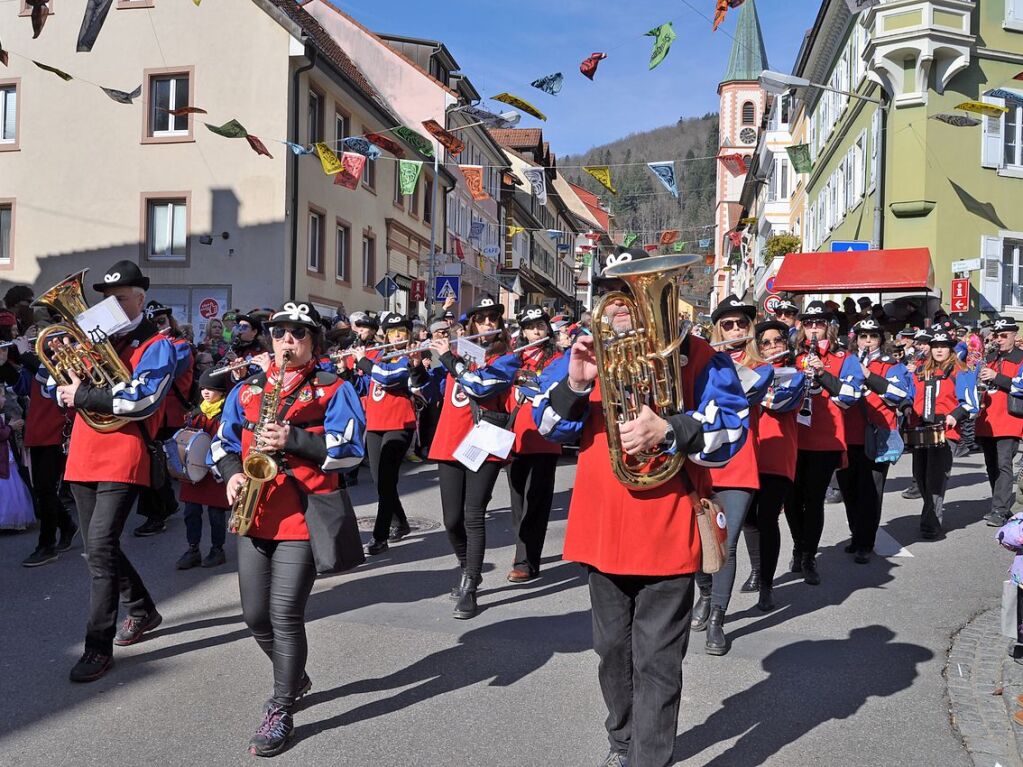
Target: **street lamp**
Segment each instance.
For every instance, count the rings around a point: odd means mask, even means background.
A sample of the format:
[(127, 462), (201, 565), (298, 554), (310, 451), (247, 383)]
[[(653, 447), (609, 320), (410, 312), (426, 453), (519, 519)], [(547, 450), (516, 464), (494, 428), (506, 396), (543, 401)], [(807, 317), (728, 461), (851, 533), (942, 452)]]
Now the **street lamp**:
[(824, 84), (814, 83), (807, 79), (770, 70), (763, 70), (759, 78), (759, 84), (767, 92), (774, 95), (780, 95), (790, 89), (800, 90), (810, 88), (816, 88), (841, 94), (854, 98), (877, 104), (883, 109), (888, 109), (888, 105), (882, 100), (864, 96), (858, 93), (833, 88)]

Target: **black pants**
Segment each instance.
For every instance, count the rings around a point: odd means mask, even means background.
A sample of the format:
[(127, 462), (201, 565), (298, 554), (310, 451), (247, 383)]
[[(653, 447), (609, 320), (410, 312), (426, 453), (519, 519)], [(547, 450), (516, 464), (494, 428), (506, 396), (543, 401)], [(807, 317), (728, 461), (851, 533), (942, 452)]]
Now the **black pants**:
[(475, 576), (481, 575), (485, 552), (485, 513), (501, 468), (501, 463), (494, 461), (485, 461), (477, 472), (470, 471), (460, 463), (447, 461), (438, 463), (438, 471), (444, 524), (453, 550), (466, 575)]
[(608, 713), (605, 723), (611, 748), (629, 756), (629, 764), (639, 767), (665, 767), (672, 764), (682, 685), (681, 667), (688, 645), (694, 589), (694, 576), (653, 577), (612, 575), (590, 568), (588, 580), (592, 611), (594, 649), (599, 658), (598, 678)]
[(139, 498), (138, 513), (152, 521), (164, 521), (178, 511), (178, 503), (169, 473), (163, 485), (155, 488), (145, 487), (141, 489)]
[(59, 496), (60, 485), (66, 464), (66, 458), (61, 445), (29, 447), (30, 458), (32, 469), (32, 490), (36, 500), (35, 507), (40, 524), (38, 543), (38, 548), (47, 548), (56, 545), (58, 530), (63, 533), (70, 531), (74, 524), (70, 514)]
[(720, 570), (712, 575), (701, 572), (696, 573), (696, 582), (702, 595), (711, 595), (711, 607), (719, 607), (727, 610), (735, 580), (737, 543), (753, 497), (753, 491), (744, 489), (726, 488), (715, 491), (725, 515), (727, 526), (727, 558)]
[(72, 483), (72, 491), (77, 507), (91, 580), (89, 616), (85, 644), (86, 649), (111, 655), (116, 631), (119, 595), (131, 616), (144, 618), (154, 607), (154, 603), (141, 578), (121, 549), (119, 539), (132, 507), (138, 496), (139, 486), (123, 483), (101, 482), (97, 483)]
[(914, 478), (921, 493), (923, 504), (920, 526), (922, 531), (937, 532), (942, 529), (944, 497), (953, 463), (954, 453), (957, 443), (950, 440), (944, 444), (930, 448), (915, 448), (916, 459), (913, 466)]
[(277, 541), (242, 537), (238, 543), (238, 576), (243, 617), (260, 648), (272, 662), (274, 682), (273, 704), (287, 708), (292, 706), (300, 690), (308, 654), (305, 626), (305, 609), (316, 575), (310, 541)]
[(398, 493), (398, 484), (401, 466), (410, 445), (414, 433), (413, 429), (382, 432), (366, 432), (365, 441), (370, 461), (371, 472), (378, 495), (378, 505), (373, 535), (376, 541), (388, 541), (392, 520), (402, 526), (407, 526), (407, 518)]
[(511, 502), (511, 519), (516, 532), (516, 546), (514, 566), (525, 568), (534, 573), (539, 571), (553, 500), (555, 475), (559, 455), (547, 453), (517, 454), (508, 467), (508, 479)]
[(1014, 499), (1013, 480), (1013, 461), (1018, 450), (1020, 440), (1012, 437), (976, 437), (983, 451), (987, 473), (992, 492), (991, 511), (1005, 518), (1010, 517)]
[(863, 445), (849, 445), (847, 453), (848, 457), (848, 468), (838, 470), (836, 474), (846, 510), (847, 518), (851, 534), (851, 544), (855, 550), (872, 551), (881, 519), (884, 489), (890, 464), (886, 462), (877, 463), (867, 457)]
[(791, 495), (785, 505), (785, 513), (793, 538), (794, 550), (803, 556), (816, 556), (824, 526), (824, 498), (832, 476), (841, 461), (842, 451), (812, 451), (799, 449), (797, 456), (796, 471)]
[(793, 482), (786, 477), (770, 474), (759, 474), (760, 488), (755, 497), (750, 515), (755, 515), (760, 542), (759, 556), (760, 560), (760, 571), (762, 583), (766, 586), (772, 585), (777, 569), (780, 554), (781, 538), (779, 520), (785, 502), (791, 491)]

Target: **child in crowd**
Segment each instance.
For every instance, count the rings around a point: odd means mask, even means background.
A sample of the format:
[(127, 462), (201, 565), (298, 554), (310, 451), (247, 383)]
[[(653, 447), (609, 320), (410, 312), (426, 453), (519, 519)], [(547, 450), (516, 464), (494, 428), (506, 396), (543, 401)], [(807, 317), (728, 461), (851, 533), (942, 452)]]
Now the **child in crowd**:
[(32, 499), (27, 487), (19, 472), (19, 465), (16, 459), (18, 448), (17, 435), (24, 423), (14, 397), (6, 388), (0, 385), (0, 530), (23, 530), (35, 523), (35, 516)]
[[(229, 506), (226, 495), (226, 484), (212, 472), (196, 483), (180, 481), (180, 499), (184, 506), (184, 518), (189, 548), (179, 559), (176, 565), (178, 570), (190, 569), (200, 565), (205, 568), (214, 567), (226, 563), (224, 547), (226, 538), (227, 512)], [(212, 436), (216, 436), (229, 384), (229, 375), (213, 376), (206, 370), (198, 380), (202, 401), (186, 415), (184, 427), (201, 429)], [(209, 519), (211, 548), (204, 559), (199, 550), (202, 534), (204, 505)]]

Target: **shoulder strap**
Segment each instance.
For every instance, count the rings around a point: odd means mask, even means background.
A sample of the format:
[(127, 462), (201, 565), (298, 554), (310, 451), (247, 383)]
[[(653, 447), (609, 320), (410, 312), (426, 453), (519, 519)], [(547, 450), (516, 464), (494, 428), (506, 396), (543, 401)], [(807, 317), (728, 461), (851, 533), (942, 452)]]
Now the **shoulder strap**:
[(285, 420), (287, 415), (297, 400), (299, 394), (302, 390), (315, 376), (316, 369), (307, 374), (303, 380), (284, 400), (278, 412), (278, 420)]

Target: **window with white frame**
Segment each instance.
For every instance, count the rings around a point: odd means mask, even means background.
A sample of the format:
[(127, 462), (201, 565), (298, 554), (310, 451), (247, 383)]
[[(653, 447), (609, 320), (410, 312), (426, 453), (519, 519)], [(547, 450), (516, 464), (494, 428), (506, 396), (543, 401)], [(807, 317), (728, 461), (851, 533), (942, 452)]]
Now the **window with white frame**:
[(368, 159), (363, 165), (363, 170), (361, 180), (362, 184), (371, 190), (375, 190), (376, 168), (376, 161)]
[(866, 132), (862, 131), (858, 137), (853, 148), (853, 161), (855, 181), (853, 194), (856, 201), (864, 197), (865, 189), (866, 151)]
[(313, 144), (318, 143), (323, 141), (324, 96), (310, 87), (308, 94), (307, 116), (308, 126), (308, 143)]
[(0, 143), (11, 144), (17, 143), (17, 86), (13, 84), (0, 85)]
[(1007, 102), (1006, 105), (1009, 111), (1003, 115), (1003, 165), (1007, 167), (1012, 166), (1023, 166), (1023, 122), (1023, 108), (1019, 102)]
[(1023, 0), (1005, 0), (1005, 19), (1003, 25), (1005, 29), (1017, 31), (1023, 31)]
[(340, 154), (344, 149), (343, 139), (349, 136), (348, 130), (349, 128), (349, 121), (346, 115), (340, 112), (335, 112), (335, 143), (333, 149)]
[(848, 150), (845, 163), (845, 207), (848, 212), (855, 207), (858, 198), (856, 196), (856, 168), (855, 145)]
[(189, 77), (185, 72), (180, 74), (156, 75), (150, 78), (150, 95), (149, 136), (160, 137), (187, 135), (189, 128), (189, 114), (174, 115), (170, 112), (189, 106), (189, 94), (190, 88)]
[(789, 167), (787, 158), (780, 157), (775, 160), (771, 181), (768, 192), (768, 201), (787, 200), (789, 196)]
[(847, 194), (847, 184), (846, 161), (844, 157), (838, 168), (833, 176), (833, 187), (835, 191), (836, 212), (835, 219), (835, 226), (838, 226), (844, 219), (847, 208), (848, 195)]
[(404, 196), (401, 190), (401, 182), (400, 163), (392, 163), (394, 170), (394, 195), (393, 200), (396, 205), (403, 206), (404, 204)]
[(1002, 309), (1008, 308), (1019, 309), (1023, 308), (1023, 240), (1019, 239), (1006, 238), (1002, 239), (1002, 266), (1001, 270), (1002, 286), (1002, 294), (1001, 299)]
[(2, 203), (0, 206), (0, 264), (10, 264), (12, 260), (12, 246), (11, 237), (13, 217), (13, 203)]
[(363, 287), (372, 287), (375, 283), (375, 238), (368, 235), (364, 235), (362, 241), (362, 260)]
[(879, 145), (881, 138), (881, 114), (880, 110), (876, 110), (872, 116), (871, 127), (870, 152), (870, 180), (868, 191), (873, 191), (877, 184), (880, 173), (880, 158)]
[(336, 225), (335, 241), (336, 255), (336, 263), (335, 276), (337, 280), (345, 282), (350, 282), (350, 253), (351, 235), (350, 228), (340, 223)]
[(324, 216), (316, 211), (310, 211), (308, 217), (307, 269), (311, 272), (321, 272), (323, 264), (323, 250)]
[(147, 201), (147, 230), (146, 235), (147, 255), (150, 260), (170, 261), (187, 259), (187, 200), (180, 199), (151, 199)]

